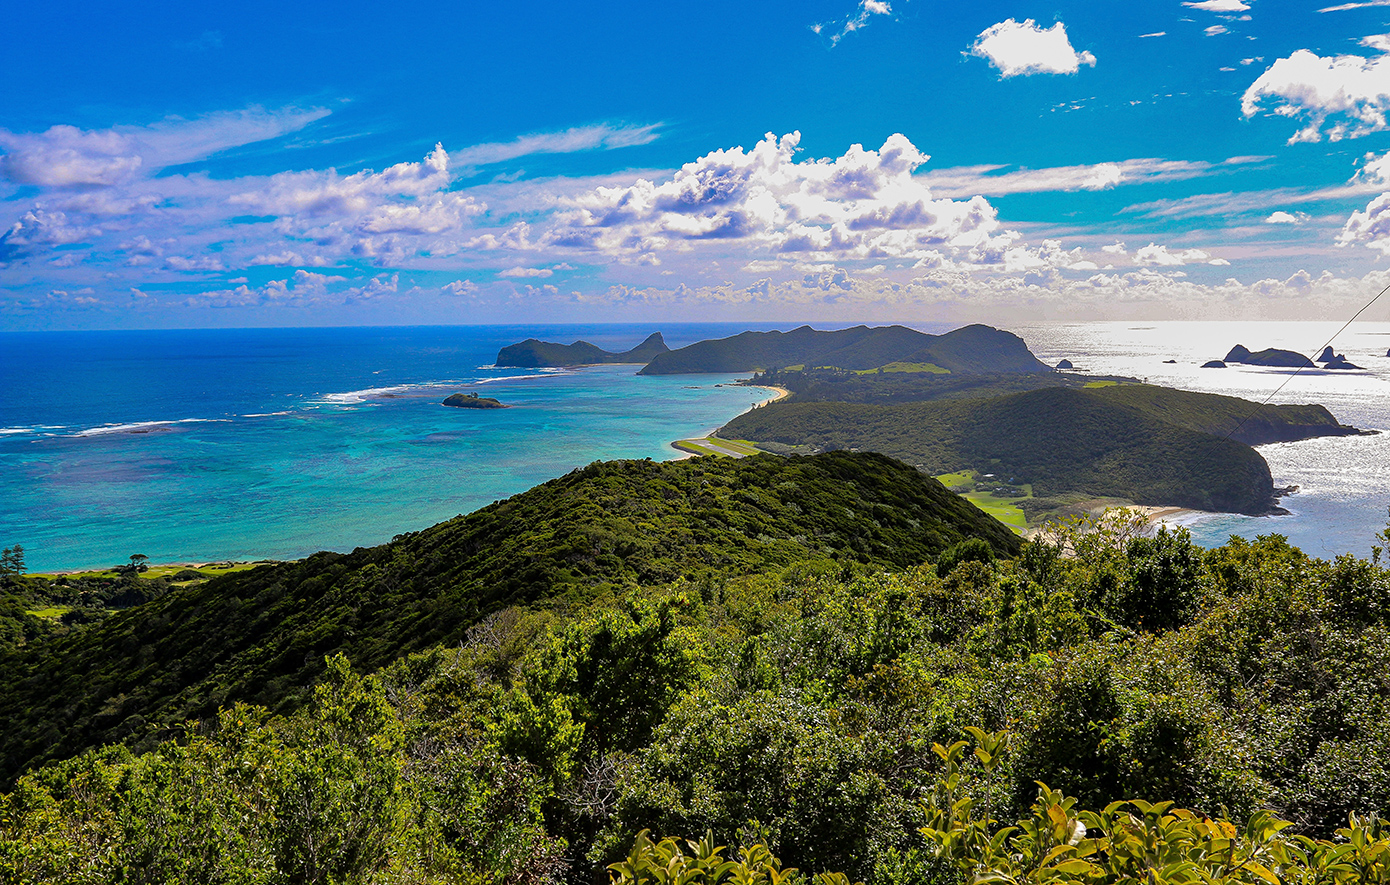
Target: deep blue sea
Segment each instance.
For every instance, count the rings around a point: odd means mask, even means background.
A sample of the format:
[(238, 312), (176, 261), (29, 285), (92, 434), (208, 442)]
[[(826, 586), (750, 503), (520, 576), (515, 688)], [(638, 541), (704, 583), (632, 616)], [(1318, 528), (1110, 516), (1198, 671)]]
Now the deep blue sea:
[[(32, 571), (110, 566), (140, 552), (159, 562), (300, 557), (321, 549), (351, 550), (467, 512), (599, 459), (679, 457), (670, 441), (706, 434), (772, 393), (761, 389), (726, 386), (735, 376), (638, 377), (635, 365), (558, 371), (493, 368), (499, 347), (530, 337), (566, 342), (582, 338), (612, 350), (627, 349), (659, 327), (672, 347), (753, 328), (792, 328), (795, 324), (428, 327), (36, 333), (0, 333), (0, 545), (24, 544)], [(1285, 377), (1275, 370), (1196, 368), (1236, 343), (1313, 351), (1336, 328), (1304, 324), (1088, 323), (1013, 327), (1049, 363), (1068, 356), (1080, 369), (1148, 378), (1157, 383), (1261, 399)], [(1202, 543), (1221, 543), (1230, 534), (1283, 533), (1313, 554), (1366, 553), (1390, 503), (1390, 434), (1262, 447), (1278, 485), (1299, 484), (1303, 491), (1285, 501), (1293, 516), (1256, 519), (1221, 515), (1183, 519)], [(1290, 384), (1276, 402), (1323, 402), (1344, 422), (1371, 428), (1390, 428), (1390, 325), (1357, 324), (1336, 345), (1368, 371), (1344, 374), (1308, 373)], [(472, 390), (513, 405), (507, 410), (457, 410), (439, 404), (447, 394)], [(921, 330), (940, 333), (951, 325), (915, 322)]]

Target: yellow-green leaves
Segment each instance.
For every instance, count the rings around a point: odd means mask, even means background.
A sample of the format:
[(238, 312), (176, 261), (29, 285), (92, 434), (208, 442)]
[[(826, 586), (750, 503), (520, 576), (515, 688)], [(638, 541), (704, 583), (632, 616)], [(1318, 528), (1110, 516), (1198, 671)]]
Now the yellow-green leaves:
[[(794, 868), (785, 868), (764, 844), (753, 844), (738, 860), (724, 860), (724, 847), (716, 846), (711, 832), (698, 842), (684, 841), (688, 851), (675, 839), (668, 838), (658, 842), (653, 842), (647, 829), (637, 835), (627, 859), (608, 866), (612, 885), (807, 885), (807, 877)], [(811, 885), (852, 885), (843, 873), (819, 873), (811, 878)]]
[[(1173, 802), (1117, 801), (1096, 812), (1075, 809), (1077, 800), (1040, 783), (1031, 814), (1012, 827), (997, 828), (987, 815), (976, 818), (972, 800), (958, 798), (961, 761), (969, 744), (963, 740), (946, 747), (933, 747), (944, 768), (923, 809), (929, 824), (919, 830), (936, 857), (951, 859), (970, 885), (1230, 885), (1338, 885), (1390, 883), (1390, 826), (1378, 818), (1362, 819), (1354, 815), (1334, 842), (1284, 834), (1291, 824), (1264, 810), (1253, 813), (1242, 826), (1176, 807)], [(990, 734), (974, 727), (966, 729), (976, 744), (972, 751), (988, 773), (1008, 742), (1006, 733)]]

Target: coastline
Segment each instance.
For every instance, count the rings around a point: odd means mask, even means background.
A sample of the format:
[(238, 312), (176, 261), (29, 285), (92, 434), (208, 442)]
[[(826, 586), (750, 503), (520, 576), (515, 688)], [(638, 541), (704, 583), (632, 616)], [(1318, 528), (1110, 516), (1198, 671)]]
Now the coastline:
[[(669, 442), (668, 446), (679, 453), (673, 460), (682, 460), (705, 454), (715, 454), (733, 457), (743, 457), (752, 453), (733, 450), (724, 445), (709, 442), (711, 435), (719, 429), (715, 428), (704, 436), (683, 438)], [(750, 408), (757, 408), (789, 398), (792, 394), (787, 388), (771, 385), (742, 385), (772, 391), (777, 394), (770, 399), (755, 404)]]
[(757, 387), (768, 390), (775, 391), (777, 395), (771, 399), (758, 404), (759, 407), (778, 402), (791, 396), (791, 391), (783, 387), (772, 385), (747, 385), (751, 387)]
[(1151, 525), (1179, 525), (1183, 524), (1178, 520), (1208, 515), (1212, 515), (1206, 512), (1178, 506), (1144, 506), (1137, 505), (1127, 508), (1143, 515)]

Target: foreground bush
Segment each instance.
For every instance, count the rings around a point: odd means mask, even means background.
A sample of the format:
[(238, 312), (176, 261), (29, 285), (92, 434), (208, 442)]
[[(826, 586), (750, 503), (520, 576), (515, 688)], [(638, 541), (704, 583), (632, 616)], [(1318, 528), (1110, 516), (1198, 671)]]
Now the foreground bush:
[[(1029, 816), (1004, 827), (961, 790), (961, 764), (968, 742), (960, 741), (948, 747), (933, 746), (946, 768), (923, 809), (930, 823), (920, 829), (926, 848), (907, 857), (892, 880), (901, 883), (980, 885), (1256, 885), (1346, 885), (1390, 882), (1390, 829), (1380, 818), (1352, 819), (1331, 841), (1286, 834), (1291, 824), (1263, 811), (1254, 813), (1243, 826), (1176, 807), (1170, 802), (1116, 801), (1097, 812), (1075, 809), (1076, 800), (1041, 784)], [(725, 885), (850, 885), (842, 873), (819, 873), (809, 877), (794, 868), (784, 869), (763, 843), (754, 844), (734, 860), (726, 860), (710, 834), (699, 842), (686, 842), (688, 853), (673, 838), (654, 843), (646, 830), (639, 833), (628, 859), (609, 866), (612, 885)], [(1008, 736), (972, 728), (974, 757), (992, 774)]]

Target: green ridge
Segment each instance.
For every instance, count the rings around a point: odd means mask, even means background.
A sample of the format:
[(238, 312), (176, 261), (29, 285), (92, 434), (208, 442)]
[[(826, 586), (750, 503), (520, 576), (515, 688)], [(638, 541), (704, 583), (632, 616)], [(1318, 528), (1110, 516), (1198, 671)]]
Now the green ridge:
[(900, 569), (926, 561), (965, 538), (983, 538), (999, 553), (1015, 552), (1020, 542), (1010, 531), (921, 473), (881, 455), (833, 453), (812, 457), (701, 458), (675, 462), (623, 461), (592, 465), (471, 514), (352, 554), (320, 553), (301, 561), (232, 574), (164, 596), (84, 629), (20, 649), (0, 662), (0, 778), (8, 779), (25, 767), (110, 742), (151, 740), (187, 718), (214, 715), (219, 707), (242, 699), (283, 711), (297, 708), (322, 670), (325, 655), (343, 651), (357, 667), (377, 668), (400, 656), (441, 643), (457, 643), (482, 616), (516, 604), (572, 605), (619, 588), (748, 574), (813, 559)]
[(707, 340), (658, 355), (641, 371), (641, 375), (756, 371), (795, 365), (859, 370), (872, 369), (894, 363), (932, 364), (950, 372), (1042, 373), (1052, 371), (1033, 356), (1023, 341), (1012, 333), (981, 325), (972, 325), (940, 335), (931, 335), (901, 326), (875, 327), (858, 326), (836, 331), (819, 331), (805, 325), (789, 332), (746, 332), (725, 339)]

